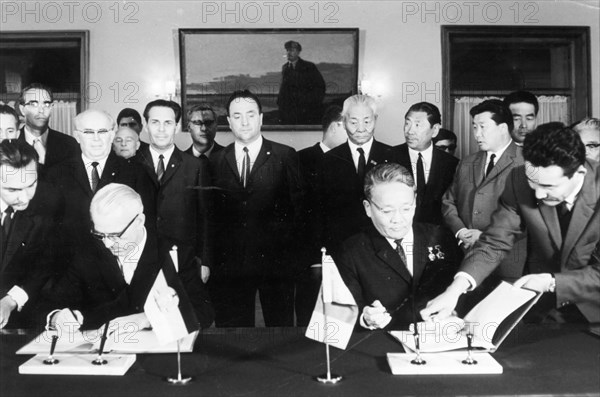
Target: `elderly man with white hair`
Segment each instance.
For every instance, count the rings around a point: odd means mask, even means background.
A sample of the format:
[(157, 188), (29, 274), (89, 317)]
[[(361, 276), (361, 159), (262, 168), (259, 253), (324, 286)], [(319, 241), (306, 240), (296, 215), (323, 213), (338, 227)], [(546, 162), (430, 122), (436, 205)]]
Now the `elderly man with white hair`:
[(116, 124), (113, 118), (104, 111), (89, 109), (75, 116), (75, 136), (80, 146), (80, 154), (48, 169), (47, 173), (49, 181), (59, 188), (66, 201), (66, 211), (63, 224), (66, 241), (73, 247), (79, 245), (88, 233), (91, 227), (91, 222), (89, 212), (89, 206), (93, 196), (100, 188), (110, 183), (121, 183), (129, 186), (139, 193), (147, 210), (147, 217), (153, 217), (155, 212), (154, 196), (151, 192), (151, 181), (146, 175), (140, 165), (133, 161), (121, 158), (114, 154), (111, 150)]
[[(156, 235), (144, 226), (145, 216), (141, 197), (131, 188), (122, 184), (111, 183), (99, 190), (91, 201), (90, 212), (93, 223), (91, 234), (94, 238), (84, 249), (79, 251), (64, 276), (53, 289), (48, 300), (56, 311), (50, 315), (51, 324), (67, 331), (77, 329), (79, 323), (82, 328), (95, 328), (118, 317), (129, 325), (135, 324), (141, 328), (150, 325), (144, 313), (144, 305), (159, 272), (163, 271), (168, 287), (157, 290), (155, 297), (160, 307), (169, 310), (176, 305), (181, 311), (189, 329), (211, 326), (214, 316), (214, 311), (204, 285), (196, 269), (193, 249), (178, 249), (177, 254), (177, 269), (169, 252), (171, 247), (159, 244)], [(196, 316), (189, 316), (192, 311)]]

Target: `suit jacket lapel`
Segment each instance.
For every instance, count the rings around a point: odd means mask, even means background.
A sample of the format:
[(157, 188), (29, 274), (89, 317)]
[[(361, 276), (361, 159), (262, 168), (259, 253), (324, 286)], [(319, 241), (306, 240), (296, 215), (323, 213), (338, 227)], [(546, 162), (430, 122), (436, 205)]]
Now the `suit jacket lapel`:
[(241, 178), (237, 165), (235, 154), (235, 144), (230, 144), (225, 150), (225, 158), (235, 176), (236, 176), (236, 180), (241, 184)]
[(422, 233), (421, 229), (413, 226), (414, 243), (413, 244), (413, 268), (414, 286), (416, 287), (419, 283), (422, 274), (429, 259), (428, 256), (427, 244), (428, 240), (427, 236)]
[(595, 196), (596, 188), (591, 170), (587, 167), (587, 171), (582, 188), (572, 210), (572, 216), (565, 238), (561, 253), (561, 264), (564, 264), (579, 238), (592, 218), (594, 212), (594, 208), (597, 204), (597, 197)]
[(182, 161), (182, 156), (179, 150), (176, 147), (172, 154), (168, 164), (166, 166), (165, 172), (161, 181), (161, 185), (166, 185), (173, 176), (177, 170), (180, 166)]
[(562, 239), (559, 221), (555, 208), (550, 206), (545, 205), (541, 202), (538, 206), (539, 210), (549, 232), (551, 237), (557, 248), (557, 249), (561, 249), (562, 245)]
[(386, 239), (380, 235), (378, 235), (376, 231), (371, 231), (371, 237), (376, 255), (385, 263), (395, 271), (410, 284), (412, 281), (412, 277), (405, 266), (400, 259), (399, 255), (392, 247)]
[(87, 194), (92, 198), (93, 194), (87, 172), (86, 167), (81, 156), (78, 156), (73, 163), (73, 170), (74, 176), (76, 180)]
[(403, 144), (398, 147), (399, 153), (399, 163), (409, 171), (414, 178), (414, 175), (407, 144), (405, 144), (407, 143)]
[(14, 216), (13, 223), (11, 227), (12, 230), (6, 245), (4, 248), (6, 250), (2, 259), (2, 263), (0, 268), (0, 272), (3, 271), (7, 264), (11, 261), (23, 242), (29, 234), (34, 225), (34, 221), (27, 210), (25, 211), (17, 211)]
[(109, 184), (113, 181), (118, 170), (118, 159), (116, 155), (111, 151), (106, 161), (98, 186), (97, 190)]
[(144, 168), (152, 181), (157, 188), (159, 184), (156, 173), (149, 147), (149, 146), (142, 148), (138, 153), (140, 162), (144, 165), (143, 169)]
[(253, 175), (267, 160), (270, 156), (272, 147), (271, 142), (263, 138), (263, 142), (260, 149), (257, 157), (253, 166), (252, 166), (250, 175)]
[[(516, 154), (516, 145), (512, 142), (507, 148), (492, 169), (490, 173), (487, 177), (484, 177), (483, 184), (484, 184), (491, 180), (495, 178), (507, 167), (513, 162)], [(480, 169), (483, 175), (483, 165)]]
[(486, 155), (487, 155), (485, 151), (481, 151), (477, 153), (475, 160), (472, 165), (473, 169), (472, 168), (472, 173), (474, 180), (477, 184), (478, 187), (484, 184), (486, 180), (483, 168), (485, 163)]

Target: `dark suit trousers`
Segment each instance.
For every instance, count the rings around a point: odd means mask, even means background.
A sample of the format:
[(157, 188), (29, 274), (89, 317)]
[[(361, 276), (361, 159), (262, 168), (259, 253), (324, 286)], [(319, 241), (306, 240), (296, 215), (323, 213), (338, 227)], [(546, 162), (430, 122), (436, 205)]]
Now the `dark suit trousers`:
[(267, 327), (284, 326), (293, 326), (293, 296), (294, 286), (293, 281), (280, 278), (253, 276), (248, 277), (233, 277), (226, 279), (213, 279), (209, 282), (211, 286), (210, 291), (215, 308), (216, 316), (215, 322), (217, 327), (255, 327), (255, 297), (258, 290), (265, 323)]

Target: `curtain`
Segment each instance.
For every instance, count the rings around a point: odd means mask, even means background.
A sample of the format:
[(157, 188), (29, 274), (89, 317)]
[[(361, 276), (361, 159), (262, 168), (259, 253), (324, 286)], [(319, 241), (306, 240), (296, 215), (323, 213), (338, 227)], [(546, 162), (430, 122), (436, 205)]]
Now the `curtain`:
[(76, 102), (72, 101), (66, 102), (61, 100), (59, 101), (55, 101), (51, 111), (51, 115), (49, 123), (50, 128), (64, 133), (68, 135), (73, 135), (74, 130), (74, 126), (73, 121), (77, 113)]
[[(498, 97), (466, 97), (454, 98), (453, 127), (453, 131), (457, 136), (459, 141), (456, 154), (460, 159), (479, 150), (471, 130), (472, 119), (469, 113), (471, 108), (487, 99), (503, 99)], [(570, 124), (570, 110), (568, 97), (555, 95), (557, 96), (541, 96), (537, 97), (539, 105), (537, 120), (538, 125), (552, 121), (560, 121), (567, 125)]]

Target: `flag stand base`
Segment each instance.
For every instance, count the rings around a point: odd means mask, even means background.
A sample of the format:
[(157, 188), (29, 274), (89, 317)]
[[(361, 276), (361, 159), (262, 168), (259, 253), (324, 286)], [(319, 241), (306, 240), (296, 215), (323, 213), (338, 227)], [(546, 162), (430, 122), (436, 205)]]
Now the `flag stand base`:
[(190, 382), (194, 380), (194, 377), (185, 375), (179, 375), (181, 376), (173, 377), (165, 377), (164, 380), (169, 383), (175, 385), (185, 385)]
[(341, 381), (344, 378), (340, 375), (332, 374), (324, 374), (313, 378), (316, 380), (321, 383), (328, 384), (335, 384)]

